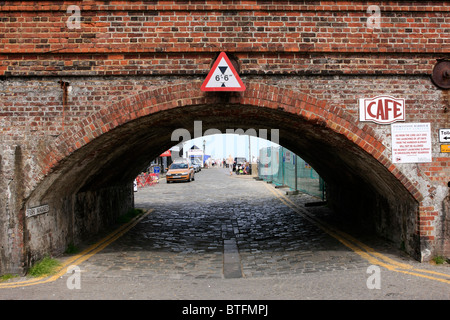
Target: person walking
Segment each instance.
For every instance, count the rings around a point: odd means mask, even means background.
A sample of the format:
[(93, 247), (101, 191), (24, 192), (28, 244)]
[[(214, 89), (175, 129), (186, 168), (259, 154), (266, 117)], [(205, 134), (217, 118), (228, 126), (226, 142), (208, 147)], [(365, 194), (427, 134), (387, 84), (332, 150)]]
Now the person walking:
[(234, 160), (231, 155), (231, 153), (227, 159), (227, 162), (229, 166), (230, 176), (232, 175), (233, 170), (233, 166)]

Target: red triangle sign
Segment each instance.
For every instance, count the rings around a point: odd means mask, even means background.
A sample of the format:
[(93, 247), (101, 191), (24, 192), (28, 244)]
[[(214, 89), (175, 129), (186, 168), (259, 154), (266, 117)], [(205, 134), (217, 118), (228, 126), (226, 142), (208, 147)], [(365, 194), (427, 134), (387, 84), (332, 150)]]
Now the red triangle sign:
[(202, 91), (245, 91), (246, 88), (225, 52), (221, 52), (215, 62), (202, 85), (201, 88)]

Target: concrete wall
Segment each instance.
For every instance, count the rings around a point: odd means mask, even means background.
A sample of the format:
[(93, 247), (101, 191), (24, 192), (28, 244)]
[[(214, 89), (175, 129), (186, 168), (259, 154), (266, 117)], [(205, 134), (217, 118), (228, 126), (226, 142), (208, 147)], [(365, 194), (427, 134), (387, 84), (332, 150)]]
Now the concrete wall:
[(81, 192), (65, 199), (53, 198), (45, 202), (52, 209), (47, 213), (28, 218), (26, 220), (25, 243), (25, 265), (29, 266), (34, 262), (42, 258), (46, 255), (60, 255), (71, 244), (77, 245), (81, 242), (91, 238), (100, 232), (105, 230), (113, 225), (117, 221), (117, 217), (126, 213), (130, 209), (134, 207), (134, 193), (131, 185), (112, 187), (93, 191)]

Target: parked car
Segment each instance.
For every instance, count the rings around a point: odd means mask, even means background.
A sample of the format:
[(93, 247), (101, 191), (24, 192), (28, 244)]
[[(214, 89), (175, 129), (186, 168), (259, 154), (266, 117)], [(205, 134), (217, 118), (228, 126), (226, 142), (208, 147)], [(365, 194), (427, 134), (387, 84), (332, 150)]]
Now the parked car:
[(194, 158), (193, 161), (197, 164), (199, 165), (199, 171), (201, 171), (201, 169), (203, 166), (202, 161), (200, 159), (196, 158)]
[(242, 165), (246, 162), (246, 158), (242, 157), (236, 157), (234, 158), (233, 171), (236, 171), (236, 167), (238, 167)]
[(167, 183), (169, 183), (175, 181), (185, 181), (189, 182), (195, 180), (195, 173), (194, 168), (187, 160), (185, 161), (175, 161), (175, 162), (171, 164), (166, 173), (166, 179)]
[(201, 166), (194, 160), (189, 161), (191, 162), (191, 164), (194, 168), (194, 170), (196, 173), (200, 171), (201, 170)]

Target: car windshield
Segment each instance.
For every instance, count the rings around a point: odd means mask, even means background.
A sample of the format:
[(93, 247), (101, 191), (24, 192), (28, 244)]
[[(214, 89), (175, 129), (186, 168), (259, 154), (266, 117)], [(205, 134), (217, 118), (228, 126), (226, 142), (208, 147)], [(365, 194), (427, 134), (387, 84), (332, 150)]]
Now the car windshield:
[(184, 169), (188, 168), (188, 164), (184, 163), (173, 163), (170, 168), (171, 169)]

